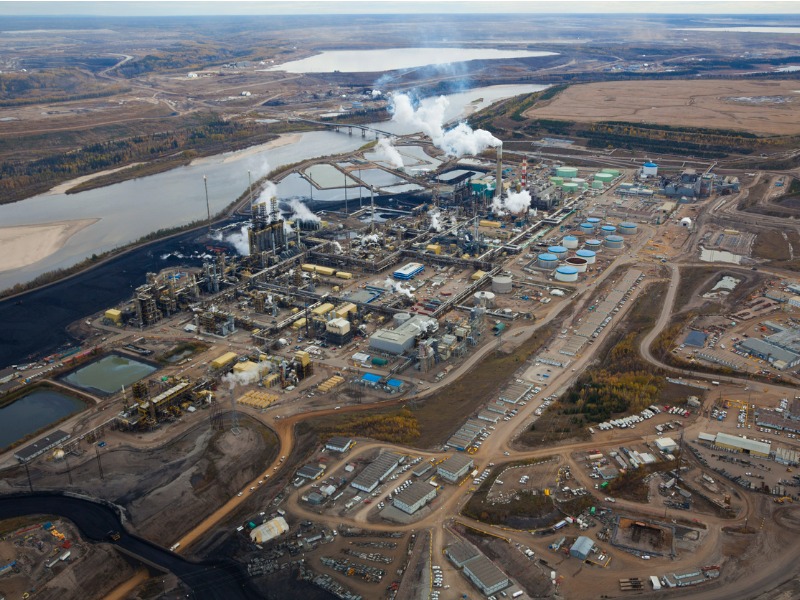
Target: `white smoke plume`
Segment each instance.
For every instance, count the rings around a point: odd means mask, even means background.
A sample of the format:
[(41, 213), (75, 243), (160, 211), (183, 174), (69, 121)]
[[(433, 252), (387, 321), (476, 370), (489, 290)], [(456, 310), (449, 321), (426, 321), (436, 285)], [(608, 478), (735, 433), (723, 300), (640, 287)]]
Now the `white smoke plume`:
[(392, 290), (397, 293), (401, 294), (413, 300), (414, 296), (411, 289), (403, 287), (402, 283), (393, 280), (387, 277), (384, 282), (385, 287)]
[(402, 156), (393, 144), (393, 140), (389, 138), (381, 138), (378, 142), (376, 148), (376, 153), (383, 159), (394, 167), (397, 168), (402, 168), (404, 164)]
[(244, 225), (239, 232), (233, 233), (225, 237), (225, 241), (231, 244), (240, 256), (249, 256), (250, 254), (248, 230), (249, 230), (249, 225)]
[(289, 203), (289, 207), (293, 211), (290, 219), (295, 220), (319, 222), (321, 219), (317, 215), (310, 211), (304, 203), (297, 198), (293, 198)]
[(227, 383), (229, 387), (229, 390), (233, 390), (237, 386), (247, 385), (255, 383), (259, 380), (260, 376), (258, 371), (249, 371), (233, 372), (227, 374), (222, 377), (222, 382)]
[(258, 198), (254, 202), (254, 204), (262, 202), (265, 202), (269, 204), (272, 198), (277, 196), (277, 187), (274, 183), (270, 181), (266, 181), (263, 188), (259, 194)]
[(520, 192), (510, 192), (506, 198), (496, 197), (493, 199), (491, 207), (494, 213), (500, 216), (504, 215), (508, 213), (515, 214), (522, 214), (529, 210), (531, 202), (531, 197), (527, 189)]
[(430, 228), (437, 232), (441, 232), (442, 228), (442, 224), (440, 219), (440, 215), (439, 211), (436, 210), (428, 212), (431, 219)]
[(332, 244), (337, 254), (344, 254), (343, 249), (340, 243), (334, 240)]
[(394, 94), (392, 98), (392, 120), (414, 127), (428, 136), (436, 146), (451, 156), (458, 157), (465, 155), (477, 155), (488, 147), (495, 147), (501, 145), (501, 141), (487, 131), (480, 129), (474, 130), (464, 122), (449, 130), (444, 130), (444, 120), (445, 112), (449, 102), (445, 96), (441, 96), (432, 103), (425, 105), (421, 105), (415, 109), (409, 96), (405, 94)]
[(374, 89), (371, 92), (372, 99), (373, 98), (381, 97), (382, 93), (380, 90)]
[(379, 244), (379, 236), (376, 234), (372, 234), (370, 235), (366, 235), (361, 238), (361, 245), (375, 244)]

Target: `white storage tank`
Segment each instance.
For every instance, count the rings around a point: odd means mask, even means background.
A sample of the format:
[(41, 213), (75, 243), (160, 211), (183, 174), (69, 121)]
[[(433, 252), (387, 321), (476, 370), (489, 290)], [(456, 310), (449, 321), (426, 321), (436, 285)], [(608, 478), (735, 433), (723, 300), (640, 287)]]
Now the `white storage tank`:
[(580, 273), (586, 272), (588, 263), (585, 259), (576, 256), (568, 258), (565, 262), (567, 266), (574, 267)]
[(576, 252), (576, 257), (584, 259), (590, 265), (596, 263), (596, 252), (591, 250), (585, 249), (581, 249)]
[(645, 162), (642, 168), (642, 175), (645, 177), (653, 177), (657, 176), (658, 168), (656, 163), (650, 162)]
[(475, 306), (480, 306), (488, 308), (494, 307), (496, 295), (492, 292), (486, 291), (477, 291), (473, 297)]
[(552, 246), (548, 248), (548, 252), (556, 255), (559, 259), (563, 259), (567, 254), (567, 248), (563, 246), (557, 246)]
[(578, 246), (578, 238), (569, 234), (562, 239), (562, 246), (568, 249), (576, 249)]
[(549, 269), (555, 269), (558, 265), (559, 259), (557, 255), (550, 253), (543, 253), (538, 255), (537, 262), (538, 266), (542, 268)]
[(630, 222), (622, 222), (619, 226), (619, 232), (623, 235), (633, 235), (637, 233), (638, 227), (636, 223)]
[(395, 327), (399, 326), (405, 323), (411, 319), (412, 315), (407, 312), (399, 312), (401, 313), (396, 313), (393, 317)]
[(557, 281), (564, 282), (576, 282), (578, 278), (578, 271), (575, 267), (571, 266), (561, 266), (556, 269), (555, 278)]
[(598, 239), (589, 239), (585, 241), (584, 245), (586, 249), (592, 250), (596, 252), (602, 245), (602, 241)]
[(613, 249), (622, 249), (624, 246), (624, 240), (621, 236), (617, 235), (610, 235), (605, 238), (605, 243), (606, 247)]
[(492, 291), (499, 294), (507, 294), (512, 292), (512, 277), (503, 275), (497, 275), (492, 280)]

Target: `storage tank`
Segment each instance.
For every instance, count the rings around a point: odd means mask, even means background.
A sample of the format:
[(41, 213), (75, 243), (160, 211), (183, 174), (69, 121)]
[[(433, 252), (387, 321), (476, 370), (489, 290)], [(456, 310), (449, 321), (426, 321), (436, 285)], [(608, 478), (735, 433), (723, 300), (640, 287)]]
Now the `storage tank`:
[(547, 269), (553, 269), (557, 267), (559, 259), (557, 255), (550, 253), (543, 253), (538, 255), (537, 263), (539, 267)]
[(478, 291), (473, 295), (474, 301), (475, 306), (480, 306), (488, 308), (494, 307), (496, 295), (492, 292), (486, 291)]
[(556, 269), (555, 278), (557, 281), (564, 282), (573, 282), (577, 281), (578, 275), (578, 271), (575, 267), (571, 266), (561, 266)]
[(588, 263), (585, 259), (576, 256), (568, 258), (565, 262), (567, 266), (574, 267), (580, 273), (586, 272)]
[(602, 170), (601, 168), (601, 173), (608, 174), (610, 174), (615, 177), (619, 176), (620, 172), (618, 169), (608, 168), (603, 168)]
[(614, 175), (610, 173), (601, 172), (594, 174), (594, 180), (599, 181), (603, 183), (609, 183), (614, 180)]
[(579, 227), (581, 233), (585, 234), (589, 234), (594, 233), (595, 228), (594, 224), (587, 222), (583, 222)]
[(564, 182), (564, 177), (554, 176), (550, 178), (550, 180), (556, 187), (560, 187), (562, 186)]
[(617, 229), (615, 226), (606, 224), (606, 225), (601, 226), (600, 230), (602, 235), (608, 235), (616, 233)]
[(645, 162), (642, 168), (642, 175), (646, 177), (653, 177), (657, 176), (657, 172), (658, 168), (656, 163), (650, 162)]
[(606, 184), (602, 181), (596, 179), (592, 181), (591, 188), (594, 189), (600, 190), (604, 189), (605, 185)]
[(601, 221), (601, 219), (597, 217), (588, 217), (586, 220), (586, 221), (595, 225), (599, 224)]
[(572, 178), (577, 177), (578, 171), (577, 167), (563, 166), (562, 167), (558, 167), (556, 171), (556, 175), (563, 178)]
[(578, 191), (579, 189), (579, 184), (578, 184), (574, 182), (565, 182), (562, 186), (562, 190), (567, 193), (574, 193)]
[(568, 249), (576, 249), (578, 246), (578, 237), (571, 235), (567, 235), (562, 240), (562, 246)]
[(680, 225), (684, 227), (691, 228), (692, 224), (692, 220), (688, 217), (683, 217), (680, 221)]
[(409, 321), (412, 317), (410, 313), (406, 312), (399, 312), (401, 313), (396, 313), (393, 317), (395, 327), (399, 326)]
[(585, 241), (584, 245), (586, 249), (596, 251), (602, 246), (602, 241), (598, 239), (589, 239)]
[(512, 292), (512, 277), (503, 275), (497, 275), (492, 280), (492, 291), (499, 294), (506, 294)]
[(576, 251), (576, 256), (585, 260), (590, 265), (596, 263), (596, 252), (591, 250), (585, 249), (581, 249)]
[(622, 249), (624, 246), (624, 240), (621, 236), (617, 235), (610, 235), (605, 238), (605, 243), (606, 247), (613, 249)]
[(548, 248), (548, 252), (556, 255), (559, 259), (563, 259), (567, 253), (567, 248), (563, 246), (552, 246)]
[(619, 232), (623, 235), (632, 235), (637, 233), (638, 227), (636, 223), (630, 222), (622, 222), (619, 226)]

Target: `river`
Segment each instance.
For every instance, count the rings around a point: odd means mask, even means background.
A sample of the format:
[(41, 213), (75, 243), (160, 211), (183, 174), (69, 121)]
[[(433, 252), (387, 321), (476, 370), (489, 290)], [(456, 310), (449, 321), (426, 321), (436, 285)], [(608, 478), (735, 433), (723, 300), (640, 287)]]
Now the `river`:
[[(212, 213), (218, 213), (248, 188), (248, 170), (254, 180), (277, 167), (303, 160), (356, 150), (366, 142), (360, 136), (325, 131), (300, 134), (293, 143), (282, 145), (267, 144), (196, 160), (189, 165), (161, 173), (71, 195), (49, 192), (10, 204), (0, 205), (0, 223), (5, 226), (38, 224), (80, 219), (100, 219), (93, 224), (73, 235), (59, 251), (29, 266), (0, 273), (0, 290), (31, 280), (42, 273), (70, 266), (87, 257), (125, 245), (159, 229), (175, 227), (206, 218), (206, 209), (203, 176), (207, 175), (209, 202)], [(500, 99), (545, 88), (541, 85), (505, 85), (479, 88), (448, 95), (450, 103), (446, 115), (448, 120), (482, 108)], [(374, 127), (400, 134), (414, 133), (396, 123), (375, 123)]]

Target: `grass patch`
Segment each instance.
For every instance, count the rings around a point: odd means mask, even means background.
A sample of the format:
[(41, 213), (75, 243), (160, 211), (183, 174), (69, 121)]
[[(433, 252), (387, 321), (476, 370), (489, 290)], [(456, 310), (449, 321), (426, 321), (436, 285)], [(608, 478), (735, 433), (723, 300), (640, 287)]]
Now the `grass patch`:
[(403, 444), (410, 444), (420, 439), (420, 431), (418, 419), (410, 410), (404, 408), (399, 411), (381, 414), (372, 414), (364, 416), (350, 416), (332, 422), (327, 418), (325, 424), (316, 421), (315, 428), (320, 437), (324, 440), (334, 436), (353, 437), (365, 437), (388, 442)]
[(681, 268), (678, 287), (675, 298), (675, 303), (673, 307), (673, 312), (677, 313), (687, 306), (696, 293), (699, 286), (709, 278), (717, 274), (719, 269), (712, 267), (697, 267), (695, 268)]

